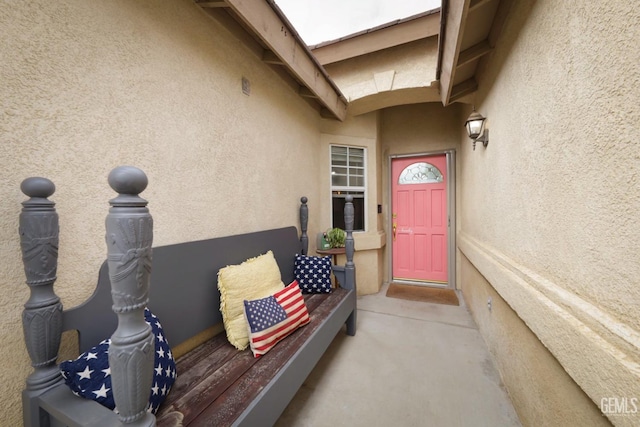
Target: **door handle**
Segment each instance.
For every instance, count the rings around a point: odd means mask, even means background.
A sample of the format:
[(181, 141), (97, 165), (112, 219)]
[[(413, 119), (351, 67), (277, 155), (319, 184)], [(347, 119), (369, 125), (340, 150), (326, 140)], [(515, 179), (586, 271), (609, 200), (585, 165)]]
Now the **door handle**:
[(396, 238), (396, 236), (397, 227), (396, 223), (393, 223), (392, 229), (393, 237), (394, 242)]

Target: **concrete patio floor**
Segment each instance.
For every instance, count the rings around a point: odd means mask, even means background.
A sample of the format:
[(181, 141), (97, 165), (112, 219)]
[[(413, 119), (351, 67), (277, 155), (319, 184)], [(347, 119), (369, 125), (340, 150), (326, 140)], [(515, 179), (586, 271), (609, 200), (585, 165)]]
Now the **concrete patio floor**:
[(276, 425), (280, 427), (289, 426), (432, 426), (436, 427), (463, 426), (520, 426), (520, 423), (483, 340), (462, 299), (459, 307), (401, 300), (386, 297), (386, 284), (379, 294), (358, 297), (358, 331), (354, 338), (340, 333), (305, 382)]

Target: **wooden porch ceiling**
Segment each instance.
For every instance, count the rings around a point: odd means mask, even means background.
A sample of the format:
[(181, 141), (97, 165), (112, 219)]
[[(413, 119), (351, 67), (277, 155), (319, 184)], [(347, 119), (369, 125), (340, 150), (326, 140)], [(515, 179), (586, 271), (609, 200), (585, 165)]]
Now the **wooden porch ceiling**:
[(279, 70), (284, 70), (293, 80), (297, 86), (298, 94), (312, 103), (317, 104), (323, 117), (334, 118), (342, 121), (346, 118), (347, 100), (303, 41), (294, 28), (273, 0), (217, 0), (213, 1), (195, 0), (197, 4), (213, 17), (229, 24), (228, 16), (232, 18), (250, 37), (258, 45), (253, 47), (261, 57), (263, 61)]
[(499, 37), (507, 15), (513, 0), (443, 0), (442, 7), (442, 23), (438, 65), (436, 77), (440, 84), (440, 94), (443, 105), (447, 105), (475, 92), (478, 87), (476, 75), (484, 58), (493, 50)]

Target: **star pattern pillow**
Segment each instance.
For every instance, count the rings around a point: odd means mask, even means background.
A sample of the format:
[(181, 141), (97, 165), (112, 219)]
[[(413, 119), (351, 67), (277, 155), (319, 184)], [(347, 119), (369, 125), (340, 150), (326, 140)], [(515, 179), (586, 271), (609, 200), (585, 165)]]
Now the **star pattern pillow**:
[(330, 256), (323, 257), (302, 255), (296, 255), (294, 265), (294, 278), (298, 283), (303, 293), (327, 293), (331, 292), (331, 271), (332, 265)]
[(250, 346), (255, 358), (265, 354), (280, 341), (300, 327), (309, 323), (310, 317), (298, 283), (294, 280), (290, 285), (270, 296), (261, 299), (244, 301), (245, 315), (247, 321)]
[[(60, 367), (63, 378), (74, 394), (81, 397), (93, 400), (113, 410), (115, 405), (111, 384), (111, 378), (108, 357), (108, 352), (111, 340), (107, 339), (81, 355), (77, 359), (61, 362)], [(155, 413), (168, 394), (176, 378), (176, 366), (168, 343), (165, 337), (160, 323), (157, 317), (145, 308), (145, 320), (151, 326), (155, 339), (155, 352), (153, 381), (150, 394), (148, 411)]]

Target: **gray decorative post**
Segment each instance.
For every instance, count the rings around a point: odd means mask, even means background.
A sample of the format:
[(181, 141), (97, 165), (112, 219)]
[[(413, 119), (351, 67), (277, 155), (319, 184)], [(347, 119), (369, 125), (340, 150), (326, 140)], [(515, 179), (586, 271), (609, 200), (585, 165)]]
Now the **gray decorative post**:
[(59, 232), (58, 216), (55, 210), (55, 203), (47, 199), (56, 191), (53, 182), (45, 178), (33, 177), (24, 180), (21, 185), (22, 192), (30, 198), (22, 203), (23, 207), (19, 220), (19, 231), (26, 282), (30, 289), (30, 297), (25, 304), (22, 319), (25, 342), (34, 370), (26, 379), (26, 389), (23, 393), (23, 408), (25, 419), (25, 425), (39, 425), (39, 409), (31, 406), (29, 396), (37, 396), (60, 381), (62, 377), (56, 364), (62, 331), (62, 304), (52, 288), (56, 279), (58, 254)]
[(301, 235), (300, 240), (301, 242), (302, 254), (305, 255), (308, 253), (308, 246), (309, 242), (307, 233), (308, 221), (308, 208), (307, 204), (308, 200), (307, 197), (303, 197), (299, 200), (301, 201), (300, 212)]
[[(355, 214), (354, 212), (353, 199), (353, 195), (347, 195), (345, 199), (346, 201), (344, 210), (345, 226), (346, 238), (345, 236), (346, 269), (348, 282), (355, 283), (355, 265), (353, 261), (354, 253), (355, 251), (353, 235), (354, 219)], [(350, 281), (350, 275), (354, 279)]]
[(113, 309), (118, 318), (118, 326), (111, 338), (109, 357), (114, 398), (121, 423), (139, 426), (155, 426), (155, 417), (146, 411), (150, 394), (153, 376), (154, 350), (154, 337), (149, 326), (144, 320), (144, 309), (148, 302), (149, 282), (151, 269), (153, 228), (152, 219), (146, 206), (147, 201), (138, 196), (148, 185), (148, 180), (144, 172), (137, 168), (129, 166), (121, 166), (113, 170), (108, 177), (109, 184), (119, 195), (110, 201), (111, 207), (106, 218), (106, 240), (108, 252), (108, 265), (112, 291)]
[[(345, 272), (345, 280), (349, 285), (350, 288), (357, 292), (356, 281), (356, 274), (354, 260), (353, 262), (355, 249), (353, 236), (354, 220), (355, 214), (352, 195), (347, 195), (345, 199), (346, 201), (344, 210), (345, 226), (346, 237), (345, 240), (345, 253), (346, 257)], [(347, 333), (350, 335), (355, 335), (355, 329), (357, 312), (355, 309), (354, 311), (347, 320)]]

